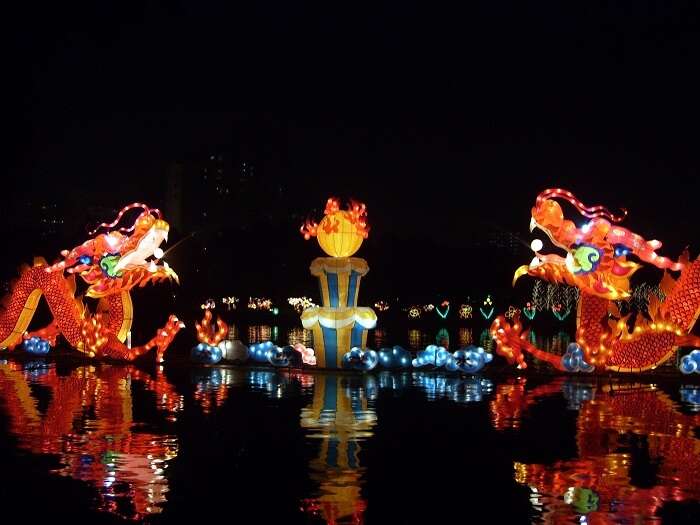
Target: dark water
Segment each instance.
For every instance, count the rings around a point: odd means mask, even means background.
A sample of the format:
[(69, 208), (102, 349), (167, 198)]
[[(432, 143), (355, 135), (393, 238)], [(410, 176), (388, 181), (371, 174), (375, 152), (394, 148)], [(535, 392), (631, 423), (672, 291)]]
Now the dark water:
[(23, 523), (310, 523), (700, 523), (700, 385), (611, 382), (606, 378), (462, 378), (426, 372), (380, 373), (368, 375), (293, 372), (244, 368), (169, 369), (146, 371), (130, 366), (75, 366), (60, 362), (0, 363), (0, 508), (19, 514)]

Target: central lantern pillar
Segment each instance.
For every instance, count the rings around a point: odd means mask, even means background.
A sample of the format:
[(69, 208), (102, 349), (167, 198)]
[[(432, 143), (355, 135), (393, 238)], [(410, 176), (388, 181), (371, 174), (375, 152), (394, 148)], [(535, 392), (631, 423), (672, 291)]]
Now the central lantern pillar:
[(319, 279), (322, 306), (308, 309), (303, 312), (301, 318), (304, 328), (313, 330), (314, 344), (318, 366), (324, 368), (341, 368), (343, 356), (354, 347), (366, 348), (368, 330), (376, 326), (377, 316), (371, 308), (357, 306), (361, 278), (368, 273), (369, 269), (365, 259), (350, 257), (321, 257), (315, 259), (310, 266), (310, 273)]
[(359, 249), (369, 230), (366, 221), (366, 206), (352, 200), (347, 210), (340, 210), (340, 202), (334, 198), (328, 198), (323, 218), (319, 224), (308, 220), (300, 230), (306, 240), (316, 236), (320, 246), (328, 256), (314, 259), (310, 267), (311, 274), (318, 278), (322, 306), (309, 308), (302, 313), (301, 318), (304, 328), (313, 330), (315, 352), (318, 366), (324, 368), (342, 368), (343, 357), (354, 347), (365, 348), (368, 330), (376, 327), (377, 317), (372, 308), (358, 307), (357, 303), (361, 279), (370, 270), (365, 259), (350, 257)]

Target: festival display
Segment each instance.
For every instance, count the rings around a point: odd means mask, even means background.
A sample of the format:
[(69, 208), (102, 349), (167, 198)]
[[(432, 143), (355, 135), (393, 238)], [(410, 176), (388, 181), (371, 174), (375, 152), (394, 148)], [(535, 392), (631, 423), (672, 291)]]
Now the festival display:
[(368, 371), (374, 369), (378, 363), (379, 359), (378, 353), (371, 349), (363, 349), (358, 347), (354, 347), (348, 352), (344, 354), (342, 362), (342, 367), (348, 369), (363, 371)]
[[(577, 454), (573, 457), (552, 462), (540, 463), (528, 458), (513, 462), (514, 480), (530, 489), (532, 510), (544, 516), (546, 523), (582, 523), (595, 524), (632, 522), (636, 519), (644, 521), (646, 516), (660, 516), (660, 510), (666, 505), (679, 503), (700, 488), (697, 473), (700, 466), (700, 456), (697, 452), (700, 442), (694, 429), (700, 424), (700, 414), (678, 410), (678, 405), (669, 394), (653, 385), (634, 383), (614, 383), (598, 386), (593, 382), (584, 383), (561, 377), (549, 383), (528, 390), (524, 377), (515, 382), (499, 384), (490, 405), (492, 422), (497, 430), (518, 429), (522, 423), (525, 414), (543, 398), (562, 394), (569, 403), (569, 409), (577, 411), (575, 439)], [(645, 465), (653, 465), (654, 479), (668, 480), (672, 482), (639, 483), (641, 469), (634, 465), (636, 440), (647, 441), (652, 445), (643, 448)], [(681, 388), (681, 398), (691, 404), (692, 389)]]
[[(168, 462), (178, 456), (178, 438), (163, 432), (163, 423), (176, 420), (183, 407), (184, 399), (156, 366), (155, 376), (133, 366), (81, 366), (73, 369), (67, 374), (46, 363), (4, 363), (0, 361), (0, 403), (3, 413), (3, 424), (12, 435), (18, 436), (17, 447), (40, 458), (59, 458), (55, 469), (51, 469), (51, 476), (60, 476), (90, 487), (94, 495), (91, 503), (99, 511), (113, 515), (114, 520), (103, 514), (91, 522), (140, 523), (151, 515), (162, 512), (169, 486), (169, 478), (163, 474)], [(148, 408), (136, 409), (136, 402), (132, 396), (132, 385), (152, 394), (139, 400)], [(143, 414), (162, 419), (162, 423), (155, 425), (148, 424)], [(28, 522), (37, 522), (30, 511)], [(38, 396), (38, 386), (43, 397)]]
[(410, 368), (412, 359), (411, 353), (407, 350), (399, 346), (395, 346), (392, 348), (383, 348), (378, 352), (379, 356), (379, 365), (384, 368), (391, 369), (399, 369)]
[(241, 363), (246, 361), (248, 359), (250, 352), (249, 348), (239, 340), (225, 340), (223, 345), (219, 345), (222, 347), (223, 353), (222, 359), (232, 362), (237, 362)]
[(377, 415), (368, 401), (376, 395), (376, 382), (370, 377), (357, 377), (342, 378), (336, 375), (321, 375), (316, 378), (312, 402), (301, 410), (300, 421), (301, 427), (311, 432), (319, 440), (318, 454), (309, 460), (308, 470), (310, 479), (319, 485), (318, 496), (304, 500), (302, 504), (303, 510), (317, 521), (328, 523), (363, 523), (367, 504), (362, 495), (361, 482), (365, 469), (361, 463), (363, 444), (377, 422)]
[(479, 309), (482, 316), (485, 320), (489, 320), (493, 315), (495, 311), (494, 303), (492, 298), (489, 293), (483, 302), (483, 305)]
[(339, 200), (331, 198), (327, 202), (323, 218), (319, 224), (308, 220), (301, 228), (301, 232), (306, 240), (315, 236), (321, 247), (329, 257), (315, 258), (310, 267), (311, 274), (319, 279), (321, 292), (322, 306), (309, 308), (303, 311), (301, 318), (303, 327), (313, 331), (317, 365), (323, 368), (343, 368), (343, 357), (354, 347), (365, 348), (368, 330), (376, 326), (377, 316), (371, 308), (357, 306), (361, 278), (370, 271), (365, 259), (350, 257), (359, 249), (369, 230), (366, 221), (366, 209), (364, 204), (352, 202), (347, 210), (340, 210)]
[(680, 371), (684, 374), (700, 374), (700, 350), (693, 350), (682, 358), (679, 367)]
[(485, 365), (491, 361), (493, 357), (490, 353), (485, 352), (483, 348), (472, 345), (451, 353), (445, 347), (434, 345), (429, 345), (426, 349), (417, 353), (417, 357), (412, 362), (413, 367), (417, 368), (428, 367), (437, 369), (442, 368), (448, 371), (457, 371), (467, 373), (475, 373), (483, 369)]
[[(50, 265), (42, 258), (36, 257), (32, 267), (25, 266), (20, 271), (20, 276), (3, 302), (5, 307), (0, 314), (0, 349), (13, 349), (21, 343), (30, 353), (45, 353), (47, 345), (54, 346), (59, 334), (75, 349), (89, 357), (131, 361), (155, 348), (156, 362), (161, 362), (165, 351), (177, 333), (184, 325), (174, 315), (170, 316), (165, 326), (157, 331), (155, 336), (144, 345), (132, 348), (126, 341), (132, 325), (133, 313), (131, 289), (168, 279), (179, 280), (176, 274), (165, 261), (158, 265), (164, 254), (160, 246), (163, 241), (167, 241), (169, 226), (161, 217), (160, 211), (139, 203), (133, 203), (123, 208), (112, 223), (103, 223), (90, 234), (95, 236), (71, 250), (62, 250), (62, 261)], [(26, 332), (43, 294), (54, 318), (47, 327), (31, 332)], [(93, 314), (81, 297), (76, 295), (76, 274), (87, 284), (86, 297), (99, 300)], [(116, 230), (110, 230), (119, 224), (126, 213), (135, 209), (142, 210), (130, 227), (123, 226)]]
[(210, 309), (206, 309), (201, 323), (195, 323), (199, 344), (193, 348), (191, 356), (193, 361), (208, 364), (216, 364), (222, 359), (225, 353), (228, 355), (232, 349), (232, 343), (223, 338), (228, 334), (229, 327), (220, 317), (217, 317), (216, 324), (216, 330), (211, 323), (212, 314)]
[(300, 343), (296, 343), (293, 347), (301, 356), (302, 362), (307, 365), (314, 366), (318, 363), (317, 362), (313, 348), (307, 348), (304, 344)]
[[(517, 317), (510, 323), (501, 315), (493, 321), (491, 332), (497, 343), (497, 352), (522, 369), (526, 367), (523, 351), (545, 360), (560, 370), (568, 370), (567, 365), (578, 363), (574, 368), (584, 371), (596, 369), (633, 373), (655, 368), (670, 358), (679, 346), (700, 346), (700, 338), (690, 334), (700, 312), (700, 259), (690, 262), (687, 250), (677, 262), (656, 254), (662, 243), (656, 240), (647, 241), (637, 234), (617, 225), (628, 212), (616, 216), (602, 206), (586, 207), (570, 192), (560, 189), (547, 189), (539, 195), (532, 210), (531, 231), (538, 228), (544, 232), (555, 246), (564, 251), (565, 255), (540, 253), (542, 242), (534, 243), (535, 255), (530, 264), (517, 268), (513, 282), (525, 274), (554, 283), (563, 283), (578, 289), (576, 342), (582, 353), (559, 357), (539, 351), (529, 341)], [(649, 296), (646, 315), (622, 314), (618, 303), (631, 298), (629, 279), (642, 265), (627, 259), (631, 256), (665, 271), (659, 286), (661, 294)], [(590, 220), (579, 229), (573, 221), (567, 220), (557, 199), (567, 201)], [(675, 280), (668, 271), (681, 272)]]
[(274, 367), (289, 367), (300, 368), (302, 363), (300, 355), (292, 346), (288, 345), (283, 347), (275, 346), (268, 356), (268, 360)]
[(462, 319), (471, 319), (473, 314), (473, 309), (471, 305), (469, 304), (461, 304), (459, 310), (459, 318)]

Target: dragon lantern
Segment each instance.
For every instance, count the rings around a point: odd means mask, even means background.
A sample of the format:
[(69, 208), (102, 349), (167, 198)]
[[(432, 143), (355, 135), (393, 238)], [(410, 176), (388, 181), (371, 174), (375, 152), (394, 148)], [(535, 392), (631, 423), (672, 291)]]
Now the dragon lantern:
[[(0, 314), (0, 349), (10, 348), (37, 337), (55, 346), (58, 335), (62, 335), (73, 348), (91, 357), (131, 361), (154, 348), (158, 362), (176, 334), (184, 325), (174, 315), (170, 316), (165, 326), (157, 331), (156, 335), (144, 345), (131, 348), (126, 342), (133, 321), (133, 310), (130, 290), (167, 279), (178, 281), (176, 273), (164, 262), (158, 263), (164, 254), (160, 246), (163, 241), (167, 241), (169, 226), (161, 217), (160, 211), (139, 203), (134, 203), (123, 208), (112, 223), (103, 223), (89, 235), (96, 235), (76, 248), (61, 251), (62, 260), (50, 266), (43, 258), (36, 257), (32, 267), (25, 266), (20, 271), (20, 276), (5, 299)], [(26, 331), (43, 294), (54, 320), (46, 327), (30, 333)], [(98, 300), (96, 313), (90, 312), (80, 296), (76, 297), (76, 274), (88, 285), (85, 295)], [(131, 226), (110, 230), (119, 224), (126, 213), (134, 209), (142, 210)]]
[[(622, 372), (639, 372), (654, 368), (670, 358), (679, 346), (698, 346), (700, 338), (690, 334), (700, 311), (700, 259), (690, 262), (687, 250), (677, 262), (657, 253), (663, 244), (656, 240), (648, 240), (618, 224), (623, 220), (628, 211), (615, 215), (602, 206), (587, 207), (570, 192), (559, 188), (546, 190), (539, 195), (531, 212), (530, 230), (540, 229), (563, 254), (542, 254), (543, 243), (536, 239), (532, 245), (535, 255), (530, 264), (516, 269), (513, 283), (526, 274), (544, 280), (578, 287), (580, 294), (577, 310), (576, 342), (586, 362), (600, 369)], [(522, 368), (527, 367), (522, 351), (528, 352), (564, 371), (571, 371), (567, 364), (569, 360), (539, 351), (531, 344), (518, 319), (510, 323), (502, 315), (492, 323), (491, 332), (497, 343), (497, 352)], [(662, 302), (657, 296), (650, 299), (648, 309), (649, 319), (639, 315), (630, 327), (629, 316), (623, 316), (615, 301), (630, 298), (630, 277), (641, 267), (641, 263), (647, 263), (665, 271), (659, 287), (665, 298)], [(569, 202), (589, 221), (580, 228), (572, 221), (566, 219), (558, 200)], [(668, 271), (681, 272), (675, 280)]]

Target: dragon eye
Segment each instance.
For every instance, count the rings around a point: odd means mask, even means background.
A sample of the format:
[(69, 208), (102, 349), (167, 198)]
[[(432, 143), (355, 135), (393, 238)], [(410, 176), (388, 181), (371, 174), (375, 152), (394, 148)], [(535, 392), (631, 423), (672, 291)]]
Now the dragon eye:
[(84, 255), (79, 258), (79, 262), (82, 264), (88, 265), (89, 264), (92, 262), (92, 258), (91, 257), (87, 255)]

